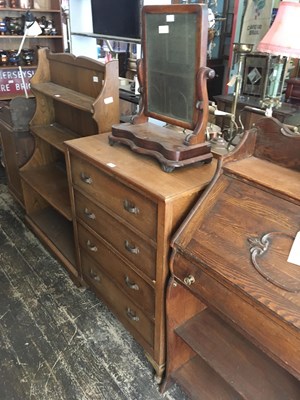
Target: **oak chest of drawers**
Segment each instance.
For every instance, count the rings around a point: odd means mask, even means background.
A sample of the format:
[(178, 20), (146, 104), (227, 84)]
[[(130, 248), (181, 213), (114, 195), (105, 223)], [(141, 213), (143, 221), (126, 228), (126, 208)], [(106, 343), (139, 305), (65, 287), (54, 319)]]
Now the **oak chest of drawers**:
[(139, 155), (120, 145), (109, 146), (107, 133), (73, 140), (66, 143), (67, 165), (70, 184), (78, 264), (83, 280), (109, 307), (145, 350), (147, 356), (156, 371), (156, 378), (159, 383), (164, 370), (165, 360), (165, 296), (166, 282), (169, 274), (168, 265), (170, 249), (170, 237), (182, 221), (212, 177), (215, 170), (215, 161), (207, 165), (196, 165), (177, 170), (170, 174), (163, 172), (155, 160)]

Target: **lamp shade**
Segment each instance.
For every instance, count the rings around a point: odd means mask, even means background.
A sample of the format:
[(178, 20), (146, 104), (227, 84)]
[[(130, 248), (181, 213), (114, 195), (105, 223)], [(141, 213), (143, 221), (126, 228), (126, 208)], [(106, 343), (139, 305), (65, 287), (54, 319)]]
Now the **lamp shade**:
[(297, 1), (281, 1), (276, 17), (268, 32), (260, 42), (257, 47), (258, 51), (275, 55), (296, 58), (300, 58), (300, 3)]

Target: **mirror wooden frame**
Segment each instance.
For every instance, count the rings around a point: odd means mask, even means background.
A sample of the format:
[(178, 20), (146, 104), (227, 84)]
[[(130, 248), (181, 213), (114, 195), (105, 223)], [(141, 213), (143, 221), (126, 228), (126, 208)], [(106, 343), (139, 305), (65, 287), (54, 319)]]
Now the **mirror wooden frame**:
[[(133, 151), (155, 157), (161, 164), (163, 171), (170, 172), (176, 168), (197, 162), (210, 162), (212, 158), (209, 144), (206, 140), (206, 129), (208, 120), (209, 104), (207, 89), (207, 79), (214, 77), (214, 71), (206, 67), (208, 32), (208, 9), (206, 4), (174, 4), (161, 6), (144, 6), (142, 10), (142, 59), (138, 61), (138, 77), (141, 95), (139, 113), (128, 123), (114, 125), (109, 140), (111, 145), (118, 142), (129, 146)], [(176, 113), (167, 109), (161, 110), (157, 105), (152, 94), (153, 80), (161, 78), (161, 85), (158, 84), (156, 89), (158, 100), (167, 97), (165, 92), (170, 93), (174, 104), (178, 101)], [(189, 40), (195, 47), (188, 50), (188, 55), (183, 61), (189, 76), (184, 77), (182, 71), (182, 65), (177, 61), (179, 69), (178, 75), (169, 80), (172, 72), (168, 66), (167, 57), (174, 64), (173, 53), (180, 54), (187, 53), (186, 47), (190, 45)], [(176, 86), (167, 91), (159, 88), (166, 82), (173, 82), (171, 80), (181, 82), (180, 91), (187, 89), (187, 93), (176, 93)], [(186, 113), (181, 114), (182, 108), (179, 99), (183, 98), (186, 94), (190, 101), (185, 107)], [(147, 120), (150, 117), (166, 123), (166, 126), (161, 126)], [(171, 57), (168, 51), (155, 51), (161, 49), (159, 41), (166, 41), (165, 49), (170, 49)], [(159, 65), (164, 65), (164, 72), (159, 71)], [(179, 38), (178, 29), (184, 40), (175, 40)], [(158, 72), (154, 67), (157, 60)], [(176, 49), (176, 45), (182, 47)], [(154, 63), (152, 57), (156, 58)], [(189, 33), (184, 35), (184, 31)]]

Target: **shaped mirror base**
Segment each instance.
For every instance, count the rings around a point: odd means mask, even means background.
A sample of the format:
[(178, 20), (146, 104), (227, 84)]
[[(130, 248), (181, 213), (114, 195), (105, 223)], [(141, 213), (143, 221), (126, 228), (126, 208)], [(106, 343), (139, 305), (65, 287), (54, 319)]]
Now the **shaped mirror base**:
[(110, 145), (117, 143), (121, 143), (130, 147), (132, 151), (154, 157), (160, 162), (163, 171), (171, 173), (174, 169), (198, 162), (209, 163), (212, 159), (212, 153), (208, 142), (192, 145), (186, 145), (184, 142), (186, 135), (184, 132), (177, 132), (172, 129), (166, 127), (162, 127), (152, 123), (147, 122), (140, 124), (134, 125), (130, 123), (125, 123), (113, 125), (111, 134), (109, 140)]

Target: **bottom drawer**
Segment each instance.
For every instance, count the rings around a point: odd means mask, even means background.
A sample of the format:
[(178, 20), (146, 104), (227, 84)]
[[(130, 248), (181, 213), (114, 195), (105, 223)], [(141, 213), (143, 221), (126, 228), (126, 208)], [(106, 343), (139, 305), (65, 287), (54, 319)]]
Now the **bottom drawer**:
[(81, 252), (82, 262), (82, 272), (86, 281), (94, 288), (97, 295), (106, 302), (111, 309), (130, 332), (135, 336), (134, 333), (136, 332), (143, 337), (146, 342), (152, 347), (154, 343), (154, 323), (144, 315), (144, 314), (111, 280), (101, 269), (101, 267), (83, 251)]

